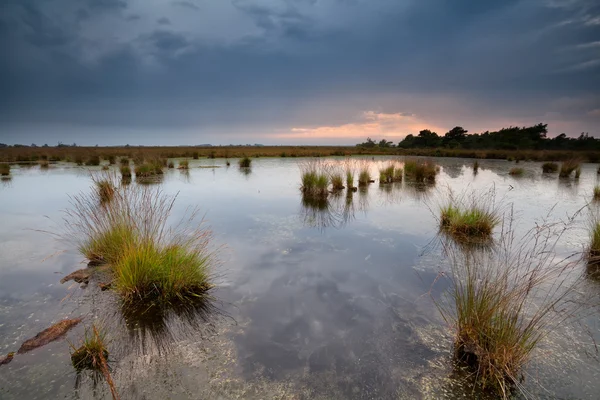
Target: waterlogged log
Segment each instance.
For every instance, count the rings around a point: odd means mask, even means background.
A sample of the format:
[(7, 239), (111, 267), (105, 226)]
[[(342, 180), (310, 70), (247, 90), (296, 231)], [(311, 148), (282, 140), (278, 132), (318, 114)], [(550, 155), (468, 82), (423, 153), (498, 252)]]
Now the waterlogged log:
[(68, 275), (62, 278), (60, 281), (61, 284), (65, 284), (64, 283), (72, 280), (78, 283), (88, 283), (93, 270), (89, 269), (81, 269), (76, 271), (75, 271)]
[(33, 338), (26, 340), (21, 346), (18, 351), (18, 354), (22, 354), (58, 339), (68, 332), (72, 328), (82, 321), (82, 318), (76, 318), (74, 319), (69, 319), (63, 320), (40, 332)]
[(12, 351), (5, 356), (0, 356), (0, 366), (3, 365), (7, 364), (11, 362), (14, 356), (14, 354)]

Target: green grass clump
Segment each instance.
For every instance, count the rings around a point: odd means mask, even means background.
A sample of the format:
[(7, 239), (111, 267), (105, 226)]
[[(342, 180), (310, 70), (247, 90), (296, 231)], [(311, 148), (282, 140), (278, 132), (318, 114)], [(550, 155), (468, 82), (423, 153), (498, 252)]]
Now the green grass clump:
[(150, 241), (146, 241), (138, 245), (128, 247), (118, 262), (114, 265), (115, 275), (114, 285), (124, 301), (129, 303), (144, 302), (152, 302), (167, 304), (194, 298), (210, 289), (208, 271), (209, 258), (202, 251), (175, 243), (165, 247), (161, 247)]
[(395, 166), (394, 163), (391, 163), (387, 166), (379, 169), (380, 175), (379, 179), (381, 183), (391, 183), (395, 181), (402, 181), (402, 169)]
[(554, 173), (558, 171), (559, 167), (557, 163), (553, 162), (546, 162), (542, 164), (542, 167), (543, 173)]
[(563, 178), (567, 178), (575, 171), (579, 168), (579, 163), (573, 160), (569, 160), (562, 163), (560, 168), (559, 177)]
[(124, 178), (131, 178), (132, 174), (131, 175), (131, 170), (129, 166), (130, 165), (121, 165), (120, 170), (123, 179)]
[(135, 166), (135, 171), (136, 177), (143, 178), (159, 175), (163, 174), (162, 164), (158, 163), (151, 163), (143, 163)]
[(514, 176), (523, 176), (525, 172), (523, 168), (519, 167), (514, 167), (509, 171), (509, 175)]
[(435, 182), (436, 176), (439, 172), (439, 168), (437, 165), (430, 161), (418, 159), (408, 159), (405, 161), (404, 172), (406, 177), (417, 182), (426, 182), (431, 183)]
[(242, 168), (250, 168), (252, 160), (248, 157), (245, 157), (239, 160), (239, 167)]
[(181, 160), (179, 163), (178, 169), (182, 169), (185, 170), (189, 169), (189, 161), (187, 160)]
[(332, 190), (337, 191), (345, 189), (344, 184), (344, 180), (342, 174), (338, 172), (333, 172), (335, 173), (332, 173), (330, 178), (332, 186)]
[(372, 180), (369, 169), (368, 165), (364, 165), (360, 168), (359, 172), (358, 181), (358, 185), (361, 187), (367, 186), (370, 182)]
[(91, 261), (98, 264), (108, 264), (113, 280), (112, 284), (125, 302), (145, 304), (149, 302), (166, 305), (176, 301), (204, 295), (209, 286), (209, 268), (213, 261), (213, 253), (209, 251), (210, 230), (193, 225), (197, 214), (194, 210), (177, 225), (171, 228), (167, 223), (176, 197), (165, 196), (160, 190), (147, 186), (121, 186), (115, 189), (113, 200), (103, 205), (98, 205), (94, 195), (82, 194), (72, 198), (73, 209), (67, 211), (66, 223), (72, 238), (78, 243), (80, 251)]
[(0, 175), (2, 176), (6, 176), (10, 175), (10, 165), (7, 163), (4, 163), (0, 164)]
[(449, 204), (441, 209), (440, 226), (445, 232), (450, 233), (454, 236), (458, 237), (477, 238), (486, 238), (490, 237), (495, 227), (499, 224), (500, 220), (496, 212), (476, 207), (462, 208), (453, 204)]
[(512, 229), (512, 222), (507, 221), (504, 225), (496, 252), (466, 252), (457, 247), (446, 246), (450, 262), (450, 270), (444, 273), (450, 280), (447, 303), (435, 301), (443, 317), (449, 324), (454, 333), (455, 358), (469, 368), (478, 387), (498, 398), (512, 398), (513, 391), (519, 389), (523, 369), (542, 339), (550, 332), (560, 327), (570, 318), (577, 316), (584, 305), (579, 302), (573, 302), (572, 294), (578, 292), (577, 287), (583, 280), (575, 267), (578, 261), (556, 255), (556, 238), (561, 237), (568, 228), (549, 223), (541, 223), (518, 239)]
[(346, 172), (346, 185), (349, 190), (351, 188), (355, 186), (353, 186), (355, 177), (354, 178), (354, 173), (351, 169), (347, 169)]

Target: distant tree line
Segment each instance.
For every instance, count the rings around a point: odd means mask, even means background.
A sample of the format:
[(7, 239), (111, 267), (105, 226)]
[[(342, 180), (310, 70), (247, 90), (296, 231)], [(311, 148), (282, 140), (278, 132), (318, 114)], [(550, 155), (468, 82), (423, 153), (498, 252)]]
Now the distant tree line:
[[(441, 136), (427, 129), (420, 131), (417, 136), (410, 134), (398, 143), (397, 147), (406, 149), (415, 148), (490, 149), (515, 150), (600, 150), (600, 140), (593, 137), (586, 133), (582, 133), (576, 138), (568, 137), (564, 132), (553, 138), (547, 138), (547, 124), (540, 123), (529, 127), (515, 127), (503, 128), (498, 131), (488, 131), (481, 133), (468, 134), (467, 130), (459, 126), (455, 127)], [(371, 148), (378, 147), (382, 148), (389, 147), (396, 147), (394, 143), (384, 140), (377, 142), (368, 137), (366, 142), (358, 144), (357, 147)]]

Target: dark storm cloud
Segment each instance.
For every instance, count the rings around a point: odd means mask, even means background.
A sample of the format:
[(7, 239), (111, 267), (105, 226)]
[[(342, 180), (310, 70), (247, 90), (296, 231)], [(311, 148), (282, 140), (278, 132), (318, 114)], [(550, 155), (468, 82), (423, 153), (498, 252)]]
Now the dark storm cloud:
[(186, 8), (197, 11), (201, 9), (195, 4), (189, 1), (173, 1), (172, 3), (173, 5), (181, 7)]
[[(169, 8), (149, 4), (143, 9), (118, 0), (85, 1), (56, 0), (54, 8), (66, 11), (57, 14), (42, 1), (12, 2), (0, 19), (1, 43), (9, 56), (0, 61), (1, 104), (0, 121), (10, 125), (54, 123), (135, 127), (259, 127), (263, 129), (280, 129), (300, 125), (333, 125), (347, 123), (358, 113), (372, 109), (388, 113), (415, 113), (437, 124), (449, 124), (445, 105), (427, 100), (441, 98), (466, 102), (455, 123), (486, 118), (538, 122), (546, 117), (597, 135), (600, 101), (600, 3), (584, 0), (542, 2), (537, 0), (479, 1), (412, 0), (408, 1), (267, 1), (202, 2), (202, 13), (196, 3), (185, 1), (168, 2)], [(154, 15), (155, 26), (136, 25), (138, 21), (124, 15), (125, 10), (130, 15)], [(201, 28), (216, 18), (223, 19), (205, 30)]]

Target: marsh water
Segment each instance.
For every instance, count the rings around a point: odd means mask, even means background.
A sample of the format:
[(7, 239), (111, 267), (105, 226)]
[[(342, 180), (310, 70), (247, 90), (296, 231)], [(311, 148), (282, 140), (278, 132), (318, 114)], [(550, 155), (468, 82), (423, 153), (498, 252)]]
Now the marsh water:
[[(514, 162), (482, 160), (476, 176), (471, 167), (473, 159), (434, 159), (442, 168), (435, 185), (420, 187), (406, 182), (381, 186), (377, 182), (348, 196), (332, 197), (327, 205), (303, 202), (299, 191), (301, 158), (254, 158), (251, 170), (239, 170), (235, 159), (228, 168), (223, 160), (191, 160), (189, 172), (169, 169), (157, 184), (165, 193), (176, 195), (175, 217), (190, 207), (199, 207), (212, 230), (220, 261), (213, 272), (217, 286), (211, 306), (190, 315), (173, 314), (138, 318), (123, 314), (112, 292), (101, 292), (95, 284), (58, 283), (62, 277), (86, 265), (75, 245), (51, 234), (64, 230), (62, 210), (69, 208), (69, 195), (91, 190), (90, 172), (100, 170), (66, 163), (53, 164), (45, 171), (36, 166), (13, 166), (11, 179), (0, 182), (0, 354), (16, 351), (22, 342), (64, 317), (84, 317), (84, 322), (61, 339), (17, 357), (8, 365), (0, 366), (0, 399), (72, 399), (111, 398), (107, 385), (91, 373), (76, 373), (70, 362), (70, 345), (79, 343), (85, 328), (95, 321), (107, 329), (110, 369), (122, 399), (255, 399), (408, 399), (471, 398), (475, 396), (452, 363), (452, 333), (433, 303), (448, 288), (445, 279), (437, 279), (444, 257), (437, 243), (437, 210), (450, 188), (457, 193), (495, 188), (496, 200), (514, 209), (517, 232), (524, 233), (549, 214), (555, 221), (574, 215), (591, 200), (593, 187), (598, 183), (595, 164), (583, 164), (581, 178), (562, 180), (555, 174), (543, 175), (539, 163), (520, 162), (526, 173), (518, 178), (507, 174)], [(597, 399), (600, 395), (600, 363), (595, 345), (600, 339), (599, 313), (593, 308), (589, 315), (551, 335), (538, 350), (524, 373), (523, 392), (534, 398)], [(584, 211), (561, 243), (561, 251), (582, 251), (589, 240)], [(582, 290), (600, 293), (600, 282), (590, 278)], [(377, 165), (386, 159), (369, 157), (375, 176)]]

